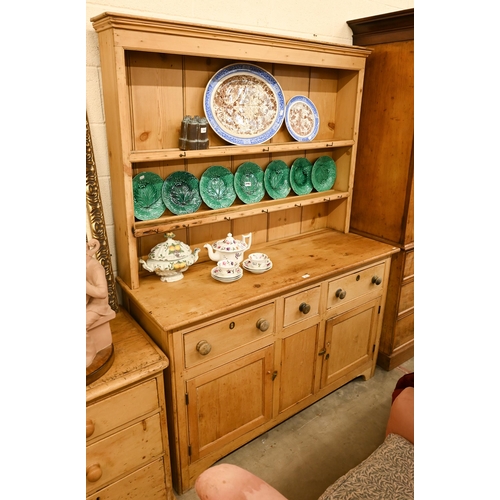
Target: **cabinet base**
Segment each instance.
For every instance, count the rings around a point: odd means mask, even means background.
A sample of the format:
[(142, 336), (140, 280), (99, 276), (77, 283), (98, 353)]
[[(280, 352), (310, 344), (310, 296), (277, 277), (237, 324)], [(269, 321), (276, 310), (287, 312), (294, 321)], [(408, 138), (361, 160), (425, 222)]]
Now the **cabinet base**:
[(405, 362), (414, 357), (414, 347), (413, 343), (402, 350), (395, 351), (390, 355), (385, 354), (379, 351), (377, 359), (377, 365), (386, 370), (386, 371), (390, 371)]

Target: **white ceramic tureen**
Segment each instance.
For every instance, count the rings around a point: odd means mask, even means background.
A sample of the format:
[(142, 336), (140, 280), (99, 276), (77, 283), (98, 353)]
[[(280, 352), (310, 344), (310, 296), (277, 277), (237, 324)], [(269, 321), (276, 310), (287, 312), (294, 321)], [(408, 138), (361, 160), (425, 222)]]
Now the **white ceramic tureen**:
[(204, 247), (207, 248), (210, 259), (214, 261), (219, 261), (225, 259), (240, 263), (243, 259), (244, 252), (250, 249), (252, 237), (252, 232), (246, 235), (242, 235), (243, 240), (238, 240), (234, 239), (231, 233), (228, 233), (227, 237), (214, 243), (213, 245), (205, 244)]
[(140, 258), (139, 262), (147, 271), (154, 272), (160, 277), (161, 281), (170, 282), (177, 281), (183, 278), (183, 273), (193, 264), (198, 260), (198, 254), (201, 248), (195, 248), (193, 252), (188, 245), (179, 241), (174, 240), (175, 235), (172, 233), (166, 233), (167, 240), (165, 242), (158, 244), (150, 251), (147, 262)]

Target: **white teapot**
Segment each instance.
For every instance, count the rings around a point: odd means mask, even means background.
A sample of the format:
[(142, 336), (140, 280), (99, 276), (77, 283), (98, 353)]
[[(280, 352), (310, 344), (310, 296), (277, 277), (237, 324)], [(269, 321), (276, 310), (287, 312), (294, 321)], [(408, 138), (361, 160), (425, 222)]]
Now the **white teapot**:
[(207, 248), (210, 259), (216, 262), (225, 259), (239, 263), (242, 262), (245, 251), (250, 249), (252, 238), (252, 232), (242, 236), (242, 240), (235, 240), (230, 232), (224, 240), (220, 240), (211, 245), (206, 243), (203, 247)]

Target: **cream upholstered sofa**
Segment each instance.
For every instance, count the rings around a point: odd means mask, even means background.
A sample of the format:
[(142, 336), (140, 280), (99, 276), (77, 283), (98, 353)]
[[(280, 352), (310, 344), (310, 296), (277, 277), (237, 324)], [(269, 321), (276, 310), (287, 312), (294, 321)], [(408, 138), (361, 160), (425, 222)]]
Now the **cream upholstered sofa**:
[[(394, 394), (384, 442), (366, 459), (328, 487), (318, 500), (413, 500), (414, 481), (414, 387), (407, 387)], [(195, 485), (196, 493), (201, 500), (288, 500), (284, 496), (260, 478), (240, 467), (229, 464), (220, 464), (207, 469), (197, 479)]]

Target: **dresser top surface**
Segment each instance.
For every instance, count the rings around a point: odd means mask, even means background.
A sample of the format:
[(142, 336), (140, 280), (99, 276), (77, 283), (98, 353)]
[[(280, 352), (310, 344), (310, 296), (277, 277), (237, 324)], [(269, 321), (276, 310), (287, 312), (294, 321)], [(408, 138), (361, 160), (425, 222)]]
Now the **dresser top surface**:
[(181, 280), (174, 282), (162, 282), (158, 276), (152, 273), (142, 279), (140, 287), (134, 290), (129, 289), (120, 281), (124, 291), (136, 306), (141, 309), (164, 331), (172, 331), (197, 323), (214, 316), (223, 314), (256, 304), (336, 276), (349, 271), (384, 259), (399, 251), (397, 247), (353, 234), (346, 234), (328, 230), (302, 235), (291, 240), (267, 243), (253, 246), (245, 252), (245, 260), (251, 252), (262, 252), (267, 254), (273, 265), (272, 269), (262, 274), (254, 274), (244, 270), (242, 279), (229, 283), (218, 282), (211, 277), (211, 269), (217, 265), (215, 261), (198, 262), (189, 268)]
[(112, 365), (104, 375), (86, 387), (86, 394), (87, 404), (103, 396), (107, 396), (132, 384), (155, 374), (166, 368), (169, 363), (168, 359), (130, 316), (126, 311), (120, 310), (110, 324), (112, 335), (114, 351), (114, 359)]

